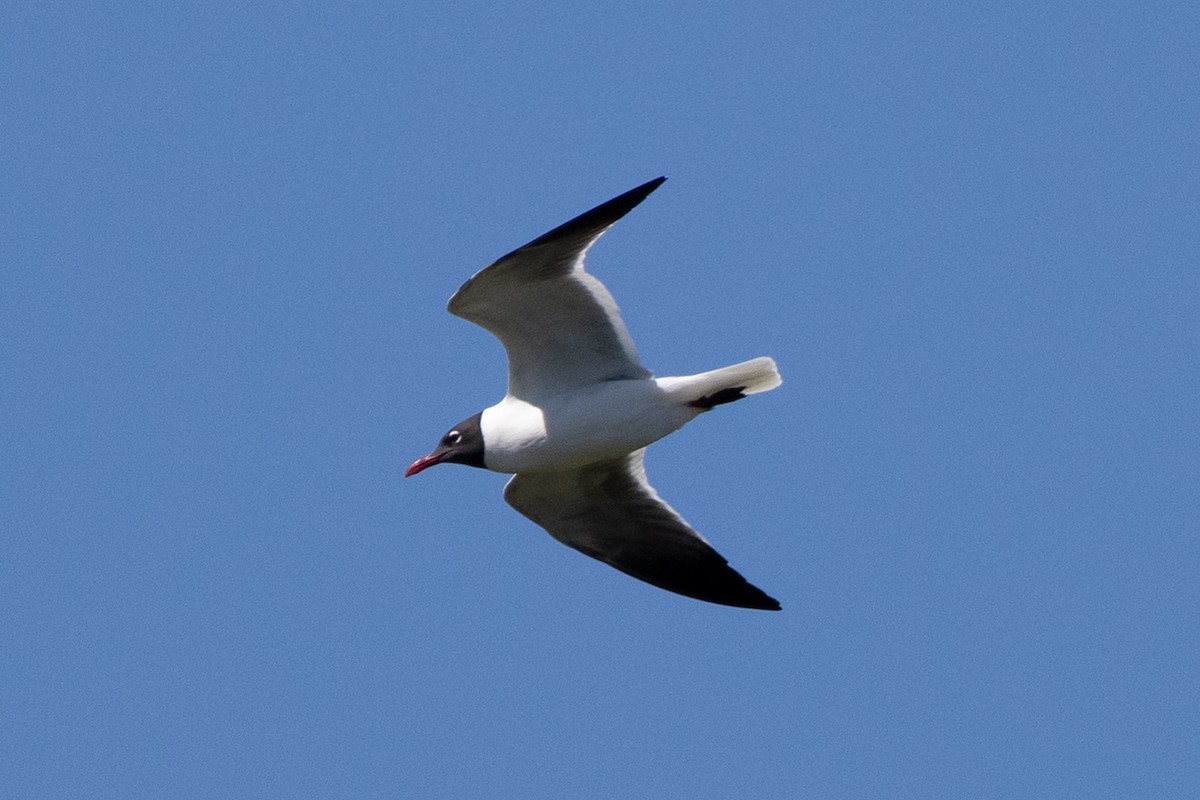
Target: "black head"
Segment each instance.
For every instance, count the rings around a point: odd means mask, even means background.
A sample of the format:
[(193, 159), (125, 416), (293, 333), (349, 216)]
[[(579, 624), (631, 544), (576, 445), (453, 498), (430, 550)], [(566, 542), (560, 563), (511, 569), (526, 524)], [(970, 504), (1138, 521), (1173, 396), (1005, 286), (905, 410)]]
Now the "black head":
[(484, 444), (480, 422), (482, 413), (477, 413), (452, 428), (442, 437), (437, 446), (431, 453), (418, 459), (409, 466), (405, 473), (406, 478), (440, 463), (457, 463), (475, 467), (484, 468)]

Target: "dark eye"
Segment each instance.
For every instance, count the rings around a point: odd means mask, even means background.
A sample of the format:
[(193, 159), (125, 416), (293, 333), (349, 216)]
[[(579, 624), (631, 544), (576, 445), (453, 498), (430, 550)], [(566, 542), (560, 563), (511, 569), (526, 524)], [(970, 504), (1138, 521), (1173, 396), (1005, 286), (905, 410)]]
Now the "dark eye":
[(462, 437), (461, 433), (457, 430), (453, 430), (444, 436), (443, 443), (447, 445), (456, 445), (461, 441)]

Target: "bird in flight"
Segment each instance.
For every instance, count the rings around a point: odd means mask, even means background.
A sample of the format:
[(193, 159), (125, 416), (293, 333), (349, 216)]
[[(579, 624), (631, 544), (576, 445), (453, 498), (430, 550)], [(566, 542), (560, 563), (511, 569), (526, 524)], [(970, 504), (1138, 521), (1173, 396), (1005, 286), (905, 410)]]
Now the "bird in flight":
[(713, 603), (755, 609), (780, 610), (779, 603), (742, 577), (649, 485), (643, 464), (646, 447), (715, 407), (779, 387), (781, 380), (774, 361), (766, 356), (695, 375), (656, 378), (642, 364), (611, 293), (583, 267), (586, 252), (603, 233), (663, 183), (661, 176), (599, 205), (495, 261), (465, 282), (449, 301), (448, 311), (488, 330), (502, 342), (508, 356), (508, 388), (504, 399), (452, 427), (430, 453), (414, 461), (404, 473), (407, 478), (439, 463), (456, 463), (514, 475), (505, 486), (504, 500), (559, 541), (632, 576), (666, 590)]

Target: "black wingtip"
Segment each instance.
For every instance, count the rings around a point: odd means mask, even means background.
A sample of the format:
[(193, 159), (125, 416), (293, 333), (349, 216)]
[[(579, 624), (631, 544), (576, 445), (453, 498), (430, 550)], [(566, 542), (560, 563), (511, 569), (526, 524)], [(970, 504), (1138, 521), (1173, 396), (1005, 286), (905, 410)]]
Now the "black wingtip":
[[(782, 607), (779, 602), (748, 581), (725, 563), (717, 575), (710, 574), (705, 586), (699, 587), (691, 586), (683, 588), (667, 587), (682, 594), (686, 594), (713, 603), (755, 610), (780, 611)], [(715, 580), (719, 576), (721, 580)]]
[(614, 202), (623, 198), (633, 197), (632, 204), (628, 207), (631, 209), (638, 204), (667, 180), (666, 176), (659, 176), (629, 191), (610, 202)]
[(660, 176), (607, 201), (559, 226), (528, 243), (521, 248), (534, 246), (565, 237), (593, 232), (597, 235), (605, 229), (627, 214), (640, 203), (666, 180), (666, 176)]
[(597, 221), (609, 220), (608, 225), (621, 218), (644, 200), (648, 195), (654, 191), (666, 180), (666, 176), (660, 176), (601, 204), (572, 221), (591, 218)]
[(752, 584), (746, 583), (746, 588), (752, 591), (741, 593), (740, 597), (727, 599), (711, 600), (715, 602), (732, 606), (756, 610), (778, 611), (782, 610), (781, 604), (775, 599), (766, 594)]

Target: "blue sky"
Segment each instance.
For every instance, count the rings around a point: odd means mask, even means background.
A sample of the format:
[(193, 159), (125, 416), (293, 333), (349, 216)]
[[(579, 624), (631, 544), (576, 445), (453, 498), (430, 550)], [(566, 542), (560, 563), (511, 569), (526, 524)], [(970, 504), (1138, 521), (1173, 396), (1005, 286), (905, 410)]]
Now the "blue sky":
[[(480, 4), (15, 4), (1, 10), (0, 301), (0, 795), (7, 797), (998, 797), (1194, 797), (1200, 794), (1200, 543), (1198, 134), (1200, 13), (1188, 4)], [(490, 335), (443, 311), (448, 295), (477, 268), (575, 214), (661, 173), (671, 179), (596, 245), (589, 266), (616, 294), (646, 364), (660, 374), (697, 372), (761, 354), (778, 359), (784, 387), (711, 413), (651, 449), (646, 465), (658, 490), (784, 611), (768, 614), (711, 606), (655, 590), (562, 547), (502, 502), (503, 476), (451, 466), (400, 479), (449, 425), (500, 398), (504, 353)]]

